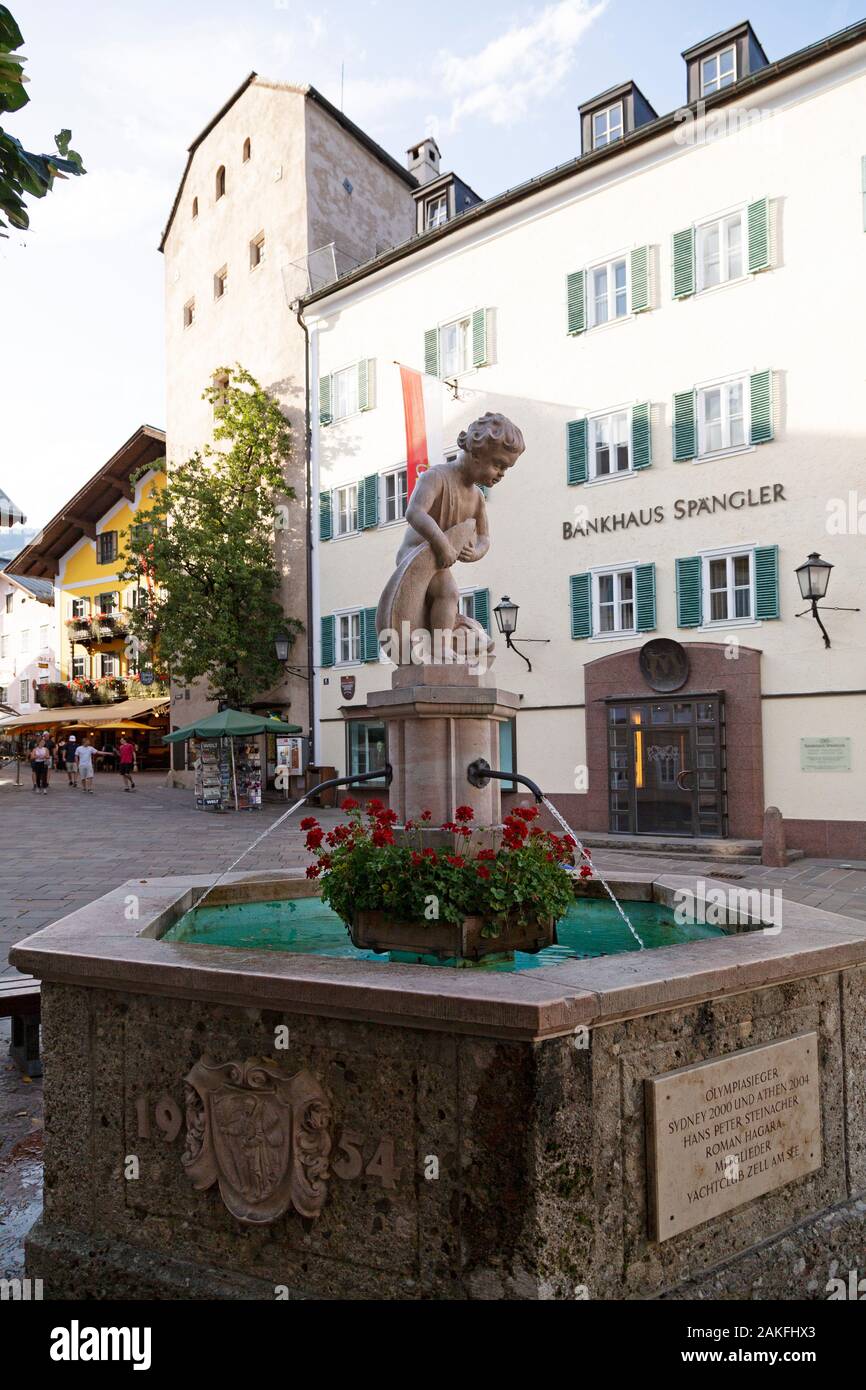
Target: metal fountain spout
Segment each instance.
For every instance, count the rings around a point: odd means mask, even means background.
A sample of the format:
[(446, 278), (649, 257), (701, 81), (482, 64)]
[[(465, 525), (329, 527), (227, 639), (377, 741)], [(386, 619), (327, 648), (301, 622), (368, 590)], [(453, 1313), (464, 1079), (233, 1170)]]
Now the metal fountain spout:
[(468, 765), (467, 772), (467, 778), (470, 784), (477, 788), (484, 788), (491, 779), (519, 783), (527, 787), (534, 797), (536, 803), (543, 803), (545, 798), (537, 784), (524, 775), (513, 772), (505, 772), (491, 769), (487, 761), (483, 758), (478, 758)]

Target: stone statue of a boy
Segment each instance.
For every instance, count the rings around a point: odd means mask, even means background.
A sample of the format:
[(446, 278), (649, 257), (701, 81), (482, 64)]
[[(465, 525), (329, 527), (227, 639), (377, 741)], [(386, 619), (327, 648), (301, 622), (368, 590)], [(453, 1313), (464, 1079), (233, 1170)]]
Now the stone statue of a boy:
[[(486, 503), (480, 487), (495, 487), (524, 451), (525, 445), (521, 430), (502, 414), (487, 412), (459, 434), (457, 459), (444, 464), (432, 466), (420, 475), (410, 498), (406, 514), (407, 529), (396, 558), (397, 569), (426, 542), (432, 552), (437, 567), (426, 588), (427, 623), (431, 634), (452, 632), (477, 626), (459, 614), (459, 590), (451, 569), (456, 562), (474, 562), (483, 558), (490, 546)], [(455, 525), (474, 519), (475, 537), (457, 551), (446, 535)]]

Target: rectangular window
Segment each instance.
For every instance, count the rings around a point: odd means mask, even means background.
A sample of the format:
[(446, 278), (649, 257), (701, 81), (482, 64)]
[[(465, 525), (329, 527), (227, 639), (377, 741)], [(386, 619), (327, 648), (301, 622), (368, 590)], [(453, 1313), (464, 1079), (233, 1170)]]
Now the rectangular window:
[(118, 551), (118, 533), (114, 531), (108, 531), (98, 534), (96, 543), (98, 564), (108, 564), (116, 560)]
[(355, 364), (333, 374), (331, 378), (331, 411), (332, 419), (336, 420), (353, 415), (360, 409), (358, 392), (359, 378), (358, 366)]
[(731, 622), (739, 620), (751, 620), (754, 612), (753, 597), (753, 551), (748, 551), (715, 557), (704, 557), (703, 568), (704, 594), (704, 611), (708, 622)]
[(357, 483), (334, 490), (334, 535), (339, 536), (353, 533), (358, 530), (358, 492)]
[(746, 415), (747, 386), (742, 378), (700, 389), (697, 394), (699, 438), (699, 457), (745, 446), (748, 438), (748, 421)]
[(350, 774), (365, 773), (384, 769), (386, 762), (386, 737), (384, 724), (357, 720), (352, 720), (347, 723), (347, 742), (348, 752), (347, 761)]
[(425, 230), (431, 230), (443, 225), (448, 221), (447, 193), (443, 193), (427, 200), (425, 207)]
[(29, 703), (29, 690), (28, 681), (26, 678), (19, 681), (19, 700), (21, 704), (25, 704)]
[(81, 619), (89, 616), (90, 606), (90, 600), (87, 598), (73, 598), (71, 601), (71, 617)]
[(629, 412), (626, 410), (592, 418), (589, 422), (590, 438), (590, 476), (595, 479), (629, 471), (631, 466), (630, 445)]
[(183, 325), (186, 329), (193, 324), (195, 316), (195, 301), (193, 297), (183, 306)]
[(627, 262), (625, 258), (620, 258), (592, 268), (588, 271), (589, 285), (589, 325), (596, 326), (626, 316), (628, 309), (628, 283)]
[(361, 611), (339, 615), (337, 619), (338, 638), (337, 655), (338, 663), (348, 663), (361, 661)]
[(221, 299), (227, 293), (227, 267), (223, 266), (214, 275), (213, 281), (214, 295), (215, 300)]
[(382, 479), (383, 495), (382, 515), (385, 523), (401, 520), (405, 515), (407, 504), (407, 469), (403, 467), (384, 474)]
[(25, 629), (20, 632), (19, 637), (19, 649), (20, 653), (25, 654), (29, 653), (30, 649), (30, 630)]
[(740, 278), (744, 273), (745, 220), (746, 216), (745, 208), (734, 213), (698, 226), (697, 235), (698, 291), (706, 289), (727, 281)]
[(48, 624), (40, 626), (39, 634), (40, 649), (43, 649), (49, 646), (50, 640), (50, 628)]
[(118, 610), (117, 594), (113, 592), (98, 594), (96, 601), (97, 612), (99, 616), (109, 616), (115, 614)]
[(472, 351), (471, 317), (466, 317), (443, 326), (438, 329), (439, 343), (439, 375), (444, 378), (454, 377), (471, 369), (473, 364)]
[(88, 675), (88, 657), (83, 655), (75, 655), (72, 659), (72, 679), (85, 679)]
[(128, 596), (128, 604), (131, 609), (147, 608), (148, 604), (148, 596), (146, 590), (141, 588), (134, 588), (129, 591)]
[(597, 149), (606, 146), (613, 142), (622, 138), (623, 132), (623, 107), (621, 101), (593, 115), (592, 120), (592, 148)]
[(6, 687), (0, 687), (0, 705), (6, 705), (8, 698), (8, 691)]
[(476, 592), (475, 590), (460, 594), (459, 599), (459, 614), (473, 620), (476, 618), (475, 605)]
[(100, 677), (115, 677), (119, 675), (119, 657), (113, 653), (101, 653), (99, 658), (100, 662)]
[(701, 96), (707, 96), (723, 88), (733, 85), (736, 80), (736, 62), (735, 47), (732, 45), (702, 60), (701, 65)]
[(11, 614), (13, 610), (13, 595), (10, 591), (5, 597), (5, 611), (7, 614)]
[(254, 269), (263, 262), (265, 254), (265, 238), (264, 233), (261, 233), (250, 242), (250, 270)]
[(0, 659), (4, 659), (8, 658), (9, 650), (9, 636), (4, 634), (5, 635), (0, 635)]
[(597, 635), (612, 633), (633, 632), (635, 628), (634, 593), (634, 572), (632, 568), (607, 572), (597, 573), (593, 576), (593, 633)]

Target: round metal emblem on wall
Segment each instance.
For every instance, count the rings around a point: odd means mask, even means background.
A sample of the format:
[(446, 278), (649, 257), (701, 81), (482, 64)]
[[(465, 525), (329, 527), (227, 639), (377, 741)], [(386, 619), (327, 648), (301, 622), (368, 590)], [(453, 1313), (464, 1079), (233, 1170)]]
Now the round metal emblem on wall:
[(681, 644), (671, 639), (661, 638), (652, 640), (644, 644), (639, 653), (639, 664), (641, 672), (651, 689), (660, 692), (672, 692), (681, 688), (687, 681), (689, 674), (689, 665), (687, 653)]
[(351, 699), (354, 697), (356, 685), (356, 679), (354, 675), (348, 676), (343, 675), (340, 679), (341, 692), (344, 699)]

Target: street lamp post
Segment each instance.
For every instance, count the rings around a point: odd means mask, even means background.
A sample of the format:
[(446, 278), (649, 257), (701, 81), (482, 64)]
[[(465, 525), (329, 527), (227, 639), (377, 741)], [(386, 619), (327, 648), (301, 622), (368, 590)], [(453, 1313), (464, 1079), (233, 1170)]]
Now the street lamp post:
[[(797, 614), (799, 617), (811, 612), (822, 631), (825, 647), (829, 649), (831, 645), (829, 635), (819, 615), (818, 601), (826, 596), (831, 569), (835, 567), (824, 559), (816, 552), (811, 552), (805, 562), (795, 569), (802, 597), (810, 602), (810, 607)], [(821, 611), (835, 611), (860, 612), (859, 608), (846, 608), (832, 607)]]

